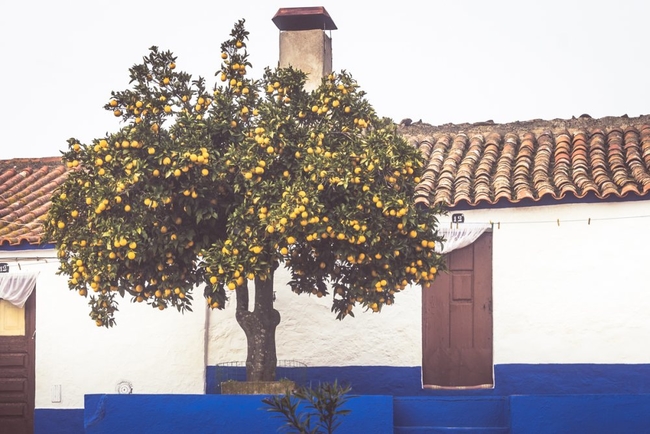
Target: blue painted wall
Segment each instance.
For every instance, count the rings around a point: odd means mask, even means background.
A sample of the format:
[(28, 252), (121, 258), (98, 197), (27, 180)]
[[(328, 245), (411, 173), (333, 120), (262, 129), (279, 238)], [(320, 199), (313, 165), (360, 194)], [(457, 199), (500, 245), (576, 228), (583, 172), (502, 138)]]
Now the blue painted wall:
[(36, 409), (34, 416), (34, 434), (84, 434), (84, 427), (83, 423), (84, 413), (84, 409)]
[(483, 434), (636, 434), (650, 433), (650, 394), (638, 394), (620, 395), (614, 394), (590, 395), (516, 395), (505, 397), (480, 397), (476, 396), (452, 397), (394, 397), (394, 421), (396, 434), (412, 434), (426, 432), (451, 432), (450, 428), (455, 428), (457, 432), (479, 432)]
[[(650, 394), (650, 364), (629, 365), (619, 364), (577, 364), (573, 365), (555, 364), (538, 365), (516, 364), (495, 366), (496, 385), (493, 389), (448, 391), (440, 390), (422, 390), (420, 384), (420, 367), (357, 366), (347, 367), (310, 367), (298, 372), (278, 370), (278, 378), (304, 378), (307, 384), (316, 385), (320, 382), (331, 382), (335, 379), (344, 384), (350, 383), (354, 395), (388, 395), (398, 397), (434, 398), (439, 397), (456, 397), (462, 400), (471, 400), (477, 397), (512, 397), (515, 414), (527, 414), (522, 408), (527, 401), (534, 408), (534, 398), (543, 399), (545, 395), (628, 395), (627, 399), (634, 395)], [(37, 409), (35, 413), (35, 434), (83, 434), (83, 409)], [(639, 405), (648, 404), (647, 411), (650, 415), (650, 403), (643, 397), (626, 410), (624, 406), (612, 405), (621, 419), (636, 414)], [(219, 394), (217, 367), (207, 367), (207, 394)], [(424, 411), (426, 406), (431, 406), (433, 401), (415, 401), (414, 408)], [(168, 412), (176, 413), (172, 404), (164, 404), (169, 406), (152, 411), (160, 414)], [(574, 405), (588, 409), (591, 403), (572, 397)], [(530, 395), (524, 403), (514, 401), (513, 395)], [(566, 416), (558, 415), (566, 421), (571, 414), (580, 415), (577, 409)], [(600, 401), (593, 401), (594, 406), (601, 415)], [(514, 419), (517, 424), (524, 424), (525, 420)], [(554, 396), (551, 402), (561, 402)], [(241, 377), (244, 372), (233, 372)], [(537, 419), (530, 416), (531, 424)], [(396, 409), (396, 419), (400, 417)], [(646, 419), (634, 418), (642, 421)]]
[[(17, 245), (10, 245), (6, 244), (0, 245), (0, 251), (20, 251), (35, 250), (33, 251), (43, 250), (54, 249), (56, 244), (49, 244), (33, 245), (27, 242), (23, 242)], [(52, 259), (58, 260), (56, 257)]]
[[(611, 394), (607, 395), (517, 395), (506, 397), (416, 397), (362, 396), (353, 397), (345, 406), (353, 412), (343, 418), (337, 434), (360, 433), (387, 434), (391, 433), (446, 432), (451, 428), (471, 429), (481, 433), (544, 434), (575, 434), (646, 433), (650, 431), (650, 394), (632, 394), (624, 395)], [(169, 434), (173, 433), (194, 434), (212, 433), (238, 434), (276, 433), (285, 422), (264, 409), (260, 396), (178, 395), (87, 395), (84, 422), (86, 434)], [(66, 431), (43, 431), (49, 433)]]
[[(86, 395), (84, 420), (87, 434), (162, 434), (193, 433), (248, 434), (275, 433), (286, 422), (273, 413), (266, 411), (260, 395), (223, 396), (219, 395)], [(344, 406), (352, 412), (342, 418), (337, 434), (369, 433), (384, 434), (393, 434), (392, 396), (360, 396), (352, 397)]]
[[(307, 385), (337, 380), (342, 384), (351, 384), (353, 393), (363, 395), (424, 396), (493, 396), (551, 394), (601, 394), (650, 393), (650, 364), (506, 364), (495, 366), (495, 387), (491, 389), (451, 391), (445, 390), (422, 390), (421, 385), (421, 367), (361, 366), (289, 368), (278, 369), (277, 377), (295, 379), (306, 378)], [(218, 381), (226, 377), (238, 379), (245, 378), (244, 368), (227, 368), (228, 373), (222, 367), (209, 366), (206, 373), (207, 379), (207, 393), (211, 394), (220, 393)]]
[(577, 433), (600, 434), (633, 434), (650, 433), (650, 395), (545, 395), (541, 396), (510, 396), (511, 420), (511, 434), (572, 434)]
[(509, 397), (464, 397), (394, 397), (394, 426), (399, 427), (444, 427), (485, 428), (490, 427), (495, 428), (508, 427), (510, 418)]

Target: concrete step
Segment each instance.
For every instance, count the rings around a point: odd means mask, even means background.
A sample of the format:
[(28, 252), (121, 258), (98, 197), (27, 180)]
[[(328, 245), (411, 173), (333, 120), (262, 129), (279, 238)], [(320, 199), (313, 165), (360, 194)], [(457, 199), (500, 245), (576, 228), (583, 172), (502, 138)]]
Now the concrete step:
[(508, 427), (426, 427), (410, 426), (406, 427), (394, 426), (394, 434), (480, 434), (509, 434), (510, 431)]
[[(502, 429), (509, 426), (509, 401), (507, 397), (493, 397), (459, 396), (455, 397), (393, 397), (394, 427), (429, 427), (437, 429), (465, 429), (475, 428), (484, 429), (489, 428)], [(434, 432), (450, 432), (448, 431), (430, 431)]]

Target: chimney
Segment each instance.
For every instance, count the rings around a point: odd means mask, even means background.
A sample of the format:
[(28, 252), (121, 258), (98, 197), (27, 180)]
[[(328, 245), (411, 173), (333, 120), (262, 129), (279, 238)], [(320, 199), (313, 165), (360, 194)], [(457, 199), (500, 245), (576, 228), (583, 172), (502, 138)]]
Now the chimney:
[(280, 30), (280, 54), (279, 67), (290, 67), (301, 70), (307, 74), (306, 90), (310, 92), (319, 86), (322, 78), (332, 72), (332, 50), (331, 37), (325, 32), (338, 29), (324, 7), (299, 7), (297, 8), (280, 8), (272, 20)]

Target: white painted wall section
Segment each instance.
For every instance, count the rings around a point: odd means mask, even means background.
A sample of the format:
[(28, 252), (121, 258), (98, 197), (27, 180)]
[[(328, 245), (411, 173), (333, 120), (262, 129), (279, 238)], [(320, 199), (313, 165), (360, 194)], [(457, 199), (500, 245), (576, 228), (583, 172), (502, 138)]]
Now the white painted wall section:
[[(464, 211), (466, 225), (494, 221), (493, 246), (494, 364), (519, 363), (650, 363), (650, 286), (645, 258), (650, 239), (650, 201), (561, 205), (520, 208)], [(118, 325), (112, 329), (97, 328), (89, 318), (87, 300), (68, 290), (65, 277), (56, 276), (57, 261), (35, 265), (27, 261), (21, 264), (24, 269), (41, 271), (37, 284), (36, 343), (36, 408), (81, 408), (85, 393), (114, 393), (120, 381), (132, 382), (134, 393), (204, 393), (205, 365), (246, 360), (245, 335), (234, 319), (235, 306), (234, 297), (225, 310), (206, 313), (199, 290), (195, 299), (195, 312), (183, 315), (173, 310), (163, 312), (122, 300), (117, 317)], [(336, 321), (328, 298), (292, 294), (288, 287), (289, 275), (283, 268), (276, 273), (277, 308), (283, 318), (277, 330), (277, 347), (279, 360), (298, 360), (310, 366), (420, 366), (422, 354), (421, 288), (410, 287), (396, 297), (396, 303), (377, 314), (355, 308), (356, 317)], [(54, 257), (54, 251), (0, 251), (0, 260), (22, 256)], [(61, 385), (61, 402), (52, 402), (52, 392), (55, 385)], [(444, 217), (440, 225), (449, 225), (450, 217)]]
[[(55, 275), (57, 268), (56, 259), (47, 262), (21, 261), (21, 268), (40, 272), (36, 287), (36, 408), (83, 408), (84, 394), (101, 393), (116, 393), (116, 385), (123, 380), (133, 384), (133, 393), (205, 393), (205, 310), (200, 298), (194, 313), (181, 314), (175, 310), (162, 311), (143, 305), (135, 305), (130, 302), (130, 297), (120, 301), (116, 327), (109, 329), (97, 327), (89, 317), (88, 299), (68, 290), (65, 277)], [(0, 258), (27, 256), (55, 257), (54, 250), (0, 252)], [(61, 401), (52, 403), (53, 387), (61, 385)]]
[(650, 363), (650, 345), (647, 340), (650, 330), (650, 288), (647, 265), (643, 259), (650, 241), (650, 203), (646, 201), (631, 202), (559, 205), (528, 208), (467, 212), (466, 222), (492, 221), (502, 223), (494, 228), (494, 363)]
[[(421, 359), (421, 293), (419, 287), (410, 287), (396, 297), (396, 304), (384, 307), (381, 313), (366, 312), (358, 305), (354, 310), (355, 318), (347, 317), (340, 322), (331, 310), (331, 295), (321, 298), (311, 295), (297, 295), (289, 289), (290, 273), (284, 268), (278, 268), (275, 278), (276, 298), (275, 308), (280, 312), (281, 322), (277, 329), (276, 339), (278, 360), (296, 360), (311, 366), (348, 366), (355, 365), (366, 366), (379, 365), (402, 366), (418, 366)], [(236, 303), (233, 292), (232, 297), (223, 311), (213, 311), (208, 319), (210, 323), (208, 353), (208, 365), (214, 365), (225, 362), (246, 360), (246, 342), (244, 333), (234, 319)]]
[[(650, 363), (650, 289), (647, 266), (643, 259), (650, 243), (650, 201), (576, 204), (464, 211), (466, 224), (494, 222), (493, 246), (494, 363)], [(337, 321), (329, 310), (331, 299), (295, 295), (286, 287), (289, 277), (286, 272), (276, 275), (277, 307), (283, 317), (277, 334), (278, 358), (303, 361), (310, 366), (380, 365), (395, 366), (419, 366), (421, 362), (421, 289), (411, 288), (396, 296), (396, 305), (385, 307), (380, 315), (355, 309), (356, 318)], [(244, 335), (234, 319), (234, 298), (225, 311), (211, 312), (208, 364), (246, 360), (246, 344)], [(441, 219), (441, 225), (450, 225), (450, 215)]]

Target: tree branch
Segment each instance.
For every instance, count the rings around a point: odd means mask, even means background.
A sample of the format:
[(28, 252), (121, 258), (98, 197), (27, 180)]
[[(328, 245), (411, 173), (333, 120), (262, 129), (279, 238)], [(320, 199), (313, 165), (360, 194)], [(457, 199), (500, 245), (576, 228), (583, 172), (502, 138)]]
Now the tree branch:
[(273, 292), (274, 272), (271, 272), (269, 276), (264, 280), (256, 276), (255, 279), (255, 300), (254, 311), (265, 311), (273, 309)]
[(248, 312), (249, 306), (249, 296), (248, 283), (245, 279), (244, 283), (236, 288), (237, 311), (242, 312)]

